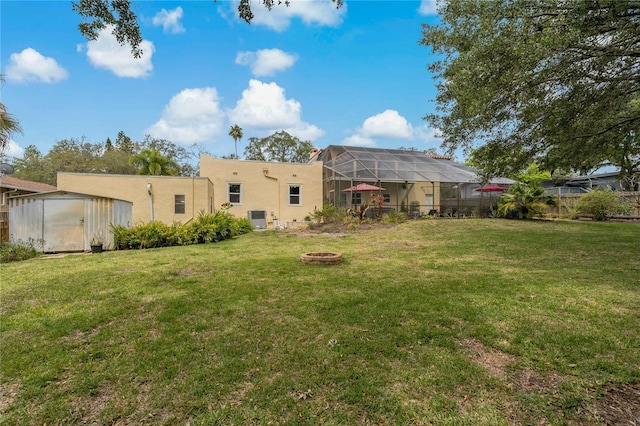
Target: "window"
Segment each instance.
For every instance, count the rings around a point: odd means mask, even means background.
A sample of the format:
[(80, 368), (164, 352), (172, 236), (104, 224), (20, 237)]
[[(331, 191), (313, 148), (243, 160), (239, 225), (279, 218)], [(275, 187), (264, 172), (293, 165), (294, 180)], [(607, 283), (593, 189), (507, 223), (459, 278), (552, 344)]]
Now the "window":
[(185, 195), (175, 195), (175, 214), (184, 214), (185, 212)]
[(242, 202), (241, 193), (241, 189), (242, 185), (239, 183), (229, 183), (228, 186), (228, 201), (231, 203), (235, 203), (239, 204)]
[(390, 194), (383, 194), (384, 199), (384, 203), (390, 204), (391, 202), (391, 198)]
[(291, 184), (289, 186), (289, 205), (302, 205), (301, 198), (301, 185)]
[(359, 192), (352, 192), (351, 203), (353, 205), (358, 205), (362, 204), (362, 194)]

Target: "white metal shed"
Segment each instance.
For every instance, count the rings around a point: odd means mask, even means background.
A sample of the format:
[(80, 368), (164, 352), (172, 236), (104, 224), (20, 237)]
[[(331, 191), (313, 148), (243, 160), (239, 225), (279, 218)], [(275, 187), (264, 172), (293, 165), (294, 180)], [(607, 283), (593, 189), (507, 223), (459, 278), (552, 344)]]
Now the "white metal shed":
[(13, 197), (9, 199), (9, 231), (11, 241), (27, 241), (42, 242), (42, 251), (47, 253), (89, 251), (91, 239), (100, 236), (106, 249), (113, 246), (113, 236), (111, 225), (131, 227), (132, 217), (132, 203), (128, 201), (64, 191), (50, 192)]

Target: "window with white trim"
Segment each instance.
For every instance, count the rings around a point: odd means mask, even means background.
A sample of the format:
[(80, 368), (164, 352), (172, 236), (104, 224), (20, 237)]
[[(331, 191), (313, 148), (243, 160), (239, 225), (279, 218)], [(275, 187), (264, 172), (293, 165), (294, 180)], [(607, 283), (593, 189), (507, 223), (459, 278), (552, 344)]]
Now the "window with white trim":
[(227, 201), (233, 204), (242, 204), (242, 183), (228, 183), (228, 194)]
[(296, 206), (302, 205), (301, 192), (301, 185), (297, 184), (289, 184), (289, 205)]

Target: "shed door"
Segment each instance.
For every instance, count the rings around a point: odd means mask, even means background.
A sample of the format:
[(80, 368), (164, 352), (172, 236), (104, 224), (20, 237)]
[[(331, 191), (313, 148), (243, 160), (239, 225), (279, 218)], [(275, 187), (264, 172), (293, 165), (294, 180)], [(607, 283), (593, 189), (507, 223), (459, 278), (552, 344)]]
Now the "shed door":
[(64, 199), (66, 200), (44, 200), (44, 233), (44, 252), (80, 251), (84, 251), (84, 200)]

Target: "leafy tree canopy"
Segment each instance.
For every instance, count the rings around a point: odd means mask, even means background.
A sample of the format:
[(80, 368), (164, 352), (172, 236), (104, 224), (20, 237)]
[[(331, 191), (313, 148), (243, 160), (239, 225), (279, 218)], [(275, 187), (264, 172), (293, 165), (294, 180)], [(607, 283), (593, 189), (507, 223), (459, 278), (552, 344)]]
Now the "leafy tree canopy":
[[(84, 19), (78, 27), (82, 35), (89, 40), (96, 40), (99, 32), (108, 25), (113, 26), (113, 34), (121, 45), (127, 44), (131, 46), (132, 55), (137, 58), (142, 55), (142, 51), (139, 47), (142, 41), (142, 37), (137, 17), (132, 9), (130, 0), (80, 0), (72, 2), (72, 8)], [(249, 24), (253, 19), (251, 0), (240, 0), (238, 7), (238, 16)], [(262, 0), (262, 5), (270, 11), (274, 5), (290, 5), (291, 0)], [(343, 0), (331, 0), (339, 9), (343, 4)]]
[(158, 151), (147, 149), (142, 149), (139, 153), (135, 154), (131, 157), (131, 163), (136, 167), (138, 175), (173, 176), (177, 173), (179, 166), (175, 162), (164, 156)]
[(280, 131), (261, 139), (254, 137), (249, 138), (249, 143), (245, 149), (244, 155), (247, 160), (301, 163), (308, 162), (311, 150), (313, 146), (310, 141), (302, 141), (295, 137), (284, 131)]
[(640, 161), (640, 3), (636, 0), (579, 0), (564, 2), (553, 0), (458, 0), (442, 2), (439, 8), (441, 22), (433, 25), (424, 24), (421, 44), (431, 47), (437, 58), (430, 66), (438, 81), (437, 112), (424, 117), (443, 133), (443, 146), (451, 152), (460, 148), (468, 150), (478, 146), (476, 156), (496, 172), (519, 173), (534, 159), (540, 158), (546, 170), (566, 169), (584, 172), (608, 164), (620, 167), (623, 176), (639, 172)]
[[(140, 161), (149, 160), (149, 174), (157, 172), (152, 164), (157, 163), (161, 165), (160, 172), (164, 174), (167, 169), (174, 175), (183, 176), (194, 176), (198, 174), (198, 167), (192, 164), (194, 157), (198, 158), (199, 154), (206, 151), (195, 144), (188, 149), (163, 139), (156, 139), (148, 135), (142, 142), (135, 142), (122, 131), (118, 134), (114, 144), (109, 138), (103, 143), (90, 143), (84, 138), (59, 140), (45, 156), (33, 145), (27, 147), (22, 158), (14, 159), (13, 164), (16, 171), (14, 175), (18, 178), (55, 185), (58, 172), (124, 174), (136, 174), (143, 166), (141, 162), (134, 162), (133, 157), (143, 155)], [(152, 156), (144, 155), (146, 151), (159, 153)]]

